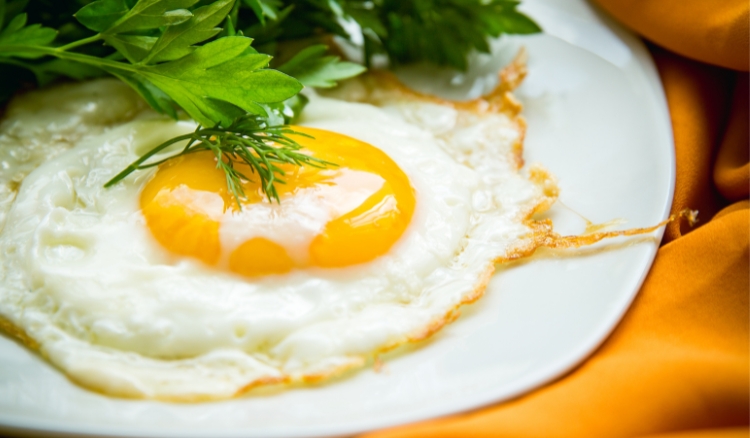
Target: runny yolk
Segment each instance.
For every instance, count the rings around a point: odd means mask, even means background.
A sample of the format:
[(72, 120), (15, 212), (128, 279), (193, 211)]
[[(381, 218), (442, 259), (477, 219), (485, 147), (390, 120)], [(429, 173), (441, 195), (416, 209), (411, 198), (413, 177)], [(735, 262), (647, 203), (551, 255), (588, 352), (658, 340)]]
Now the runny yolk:
[[(253, 181), (242, 182), (247, 199), (242, 201), (242, 211), (251, 210), (253, 206), (267, 208), (269, 220), (278, 220), (304, 197), (305, 202), (317, 203), (313, 210), (327, 212), (326, 221), (315, 234), (308, 236), (309, 245), (301, 250), (278, 233), (272, 235), (254, 234), (253, 225), (227, 219), (242, 212), (228, 189), (224, 172), (218, 168), (215, 156), (209, 152), (200, 152), (179, 157), (162, 164), (141, 192), (141, 208), (151, 233), (160, 244), (174, 254), (196, 258), (207, 264), (219, 266), (248, 277), (284, 273), (296, 268), (314, 267), (335, 268), (368, 262), (388, 252), (406, 230), (415, 209), (415, 195), (407, 176), (384, 152), (364, 142), (331, 131), (295, 126), (294, 131), (311, 136), (294, 135), (294, 139), (312, 156), (339, 165), (324, 167), (280, 165), (286, 174), (279, 176), (286, 184), (276, 184), (281, 204), (269, 202), (250, 168), (240, 166), (238, 170)], [(253, 236), (232, 246), (224, 244), (221, 235), (238, 226), (243, 227), (241, 232)]]

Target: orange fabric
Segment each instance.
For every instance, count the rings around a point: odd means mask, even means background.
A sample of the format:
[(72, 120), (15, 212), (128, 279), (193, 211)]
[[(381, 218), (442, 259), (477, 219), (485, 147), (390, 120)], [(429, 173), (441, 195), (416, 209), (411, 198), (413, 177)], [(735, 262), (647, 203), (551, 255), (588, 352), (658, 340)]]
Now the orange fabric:
[[(733, 82), (736, 73), (688, 60), (655, 47), (652, 51), (658, 67), (668, 101), (672, 122), (676, 147), (676, 160), (677, 172), (672, 212), (678, 212), (686, 208), (699, 210), (701, 222), (712, 217), (720, 208), (722, 201), (716, 194), (712, 181), (712, 165), (715, 153), (714, 145), (718, 142), (729, 105), (731, 88), (727, 86), (727, 82)], [(673, 222), (667, 226), (664, 243), (681, 236), (682, 231), (689, 232), (689, 226), (684, 222)]]
[(599, 5), (621, 22), (647, 39), (683, 56), (722, 67), (744, 71), (748, 70), (750, 51), (750, 23), (748, 19), (749, 2), (740, 0), (597, 0)]
[(642, 438), (748, 438), (748, 431), (744, 428), (727, 428), (729, 429), (710, 430), (688, 431), (667, 434), (651, 435)]
[(517, 399), (472, 412), (367, 434), (367, 438), (458, 437), (577, 437), (722, 438), (749, 437), (750, 409), (750, 204), (747, 199), (750, 187), (748, 120), (748, 75), (719, 67), (748, 70), (748, 0), (725, 0), (721, 2), (673, 0), (596, 0), (620, 20), (657, 43), (686, 56), (716, 65), (685, 59), (659, 47), (652, 49), (665, 89), (673, 123), (677, 162), (677, 175), (673, 212), (687, 207), (700, 210), (700, 224), (695, 228), (675, 223), (668, 228), (652, 268), (633, 306), (608, 340), (591, 357), (565, 377)]

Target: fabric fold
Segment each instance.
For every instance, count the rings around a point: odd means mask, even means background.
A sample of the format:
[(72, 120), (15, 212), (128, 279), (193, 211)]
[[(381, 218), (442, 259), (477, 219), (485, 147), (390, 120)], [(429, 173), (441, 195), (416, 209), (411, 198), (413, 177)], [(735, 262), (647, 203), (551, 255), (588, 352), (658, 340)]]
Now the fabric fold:
[(632, 30), (647, 39), (671, 51), (691, 59), (726, 68), (742, 71), (747, 71), (749, 67), (750, 49), (750, 25), (748, 18), (750, 7), (749, 2), (736, 0), (712, 1), (682, 0), (596, 0), (599, 6)]
[(368, 438), (453, 437), (576, 437), (729, 438), (747, 436), (750, 419), (750, 211), (750, 177), (748, 119), (748, 75), (734, 70), (748, 71), (750, 3), (738, 0), (719, 2), (671, 0), (595, 0), (612, 16), (658, 46), (651, 46), (668, 102), (674, 132), (677, 174), (673, 213), (687, 208), (700, 210), (698, 227), (691, 228), (684, 222), (670, 224), (651, 270), (630, 310), (611, 336), (590, 358), (564, 377), (519, 398), (471, 412), (367, 434)]

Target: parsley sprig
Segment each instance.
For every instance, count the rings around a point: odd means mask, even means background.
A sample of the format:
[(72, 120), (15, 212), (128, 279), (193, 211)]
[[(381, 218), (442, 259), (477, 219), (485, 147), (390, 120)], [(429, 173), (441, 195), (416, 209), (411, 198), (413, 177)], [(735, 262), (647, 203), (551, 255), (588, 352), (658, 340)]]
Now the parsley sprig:
[[(260, 53), (252, 47), (252, 39), (234, 31), (215, 38), (223, 30), (218, 27), (235, 7), (235, 0), (218, 0), (202, 5), (196, 0), (139, 0), (133, 3), (126, 0), (98, 0), (88, 4), (75, 13), (76, 19), (94, 34), (59, 46), (53, 45), (58, 32), (40, 24), (27, 25), (27, 14), (19, 12), (0, 31), (0, 63), (26, 67), (32, 71), (39, 65), (35, 60), (52, 58), (97, 69), (117, 77), (132, 87), (156, 110), (177, 119), (181, 109), (201, 126), (190, 138), (189, 146), (178, 155), (208, 148), (216, 153), (218, 167), (226, 173), (228, 186), (238, 201), (245, 196), (240, 182), (249, 177), (236, 170), (236, 163), (246, 163), (261, 180), (262, 186), (269, 198), (279, 200), (274, 184), (283, 173), (276, 163), (309, 164), (321, 165), (326, 164), (299, 152), (299, 146), (285, 135), (290, 131), (282, 126), (300, 110), (303, 100), (298, 94), (306, 81), (310, 85), (333, 85), (335, 81), (361, 73), (364, 67), (324, 55), (325, 48), (316, 46), (307, 49), (286, 64), (286, 70), (300, 72), (300, 80), (278, 70), (268, 68), (272, 56)], [(110, 186), (135, 170), (144, 168), (146, 160), (167, 146), (162, 145), (146, 154), (106, 185)], [(101, 42), (116, 50), (107, 56), (97, 56), (77, 49)], [(0, 12), (8, 10), (5, 0), (0, 0)], [(178, 137), (166, 143), (172, 144), (185, 139)]]
[[(280, 164), (330, 166), (300, 152), (286, 124), (300, 114), (306, 100), (299, 92), (304, 87), (332, 87), (339, 81), (359, 74), (366, 68), (329, 54), (324, 43), (333, 35), (361, 43), (366, 65), (377, 55), (386, 55), (393, 65), (423, 61), (465, 69), (467, 56), (471, 50), (489, 51), (487, 39), (505, 33), (532, 33), (540, 28), (517, 10), (517, 0), (79, 0), (0, 0), (0, 77), (0, 101), (5, 99), (22, 84), (25, 72), (29, 72), (40, 87), (62, 75), (76, 80), (107, 74), (117, 77), (137, 91), (156, 111), (177, 119), (183, 111), (200, 125), (194, 133), (170, 140), (144, 155), (106, 184), (111, 186), (137, 170), (153, 166), (169, 158), (208, 149), (217, 156), (217, 166), (227, 175), (227, 185), (239, 203), (244, 196), (241, 181), (258, 177), (268, 198), (278, 200), (275, 184), (284, 180)], [(157, 162), (148, 161), (177, 142), (188, 140), (187, 148)], [(238, 163), (250, 166), (251, 176), (238, 171)], [(280, 48), (291, 45), (299, 49), (291, 56)]]
[[(279, 41), (309, 38), (325, 33), (336, 35), (354, 42), (361, 42), (364, 62), (368, 65), (378, 55), (385, 55), (393, 65), (423, 62), (464, 70), (468, 67), (467, 56), (473, 50), (489, 54), (488, 38), (508, 34), (529, 34), (542, 31), (536, 23), (517, 9), (521, 1), (514, 0), (249, 0), (243, 0), (243, 5), (253, 13), (240, 14), (240, 22), (250, 24), (243, 28), (246, 35), (256, 38), (259, 46), (271, 54)], [(354, 27), (344, 24), (357, 23)]]
[[(75, 16), (88, 28), (98, 32), (93, 36), (58, 47), (50, 46), (56, 35), (54, 30), (37, 24), (26, 26), (26, 14), (18, 14), (0, 34), (0, 58), (20, 59), (34, 59), (49, 56), (98, 68), (118, 77), (131, 86), (156, 110), (177, 118), (177, 109), (181, 108), (199, 123), (206, 126), (229, 125), (240, 114), (249, 113), (266, 116), (267, 112), (262, 105), (281, 102), (296, 95), (302, 88), (302, 84), (295, 79), (278, 71), (266, 68), (272, 56), (258, 53), (251, 47), (252, 39), (244, 36), (226, 36), (194, 48), (194, 44), (214, 35), (220, 30), (215, 28), (206, 33), (201, 31), (205, 25), (201, 17), (212, 17), (208, 23), (212, 27), (222, 21), (233, 5), (234, 0), (220, 0), (191, 12), (181, 8), (190, 6), (196, 0), (139, 0), (131, 9), (127, 9), (123, 0), (100, 0), (83, 7)], [(103, 40), (127, 58), (126, 62), (74, 52), (74, 48)], [(191, 38), (179, 37), (180, 27), (194, 28), (198, 33), (190, 33)], [(160, 32), (159, 37), (130, 34), (130, 32)]]

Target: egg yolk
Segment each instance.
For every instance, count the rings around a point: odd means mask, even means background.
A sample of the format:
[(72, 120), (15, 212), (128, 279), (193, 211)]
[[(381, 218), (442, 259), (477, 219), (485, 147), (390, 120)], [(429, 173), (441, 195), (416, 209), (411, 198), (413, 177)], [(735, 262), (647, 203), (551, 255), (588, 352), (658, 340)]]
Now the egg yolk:
[[(199, 152), (178, 157), (161, 165), (141, 193), (140, 204), (148, 227), (158, 243), (174, 254), (196, 258), (207, 264), (220, 266), (247, 277), (284, 273), (296, 268), (314, 267), (335, 268), (368, 262), (388, 252), (406, 230), (415, 209), (415, 194), (407, 176), (387, 154), (366, 143), (347, 136), (324, 130), (295, 126), (292, 130), (308, 136), (290, 134), (310, 155), (338, 165), (325, 167), (282, 165), (284, 184), (276, 184), (281, 203), (269, 202), (261, 188), (259, 180), (248, 166), (237, 166), (238, 171), (252, 180), (242, 182), (246, 198), (242, 200), (240, 209), (228, 188), (224, 172), (217, 168), (217, 158), (210, 152)], [(296, 221), (294, 217), (284, 218), (291, 206), (306, 205), (302, 201), (315, 204), (307, 209), (326, 212), (319, 229), (305, 240), (306, 248), (288, 244), (283, 235), (254, 235), (253, 224), (231, 219), (242, 218), (241, 212), (260, 206), (265, 208), (264, 221)], [(241, 227), (240, 232), (253, 236), (243, 241), (228, 246), (222, 238), (222, 233), (232, 233), (231, 227)]]

